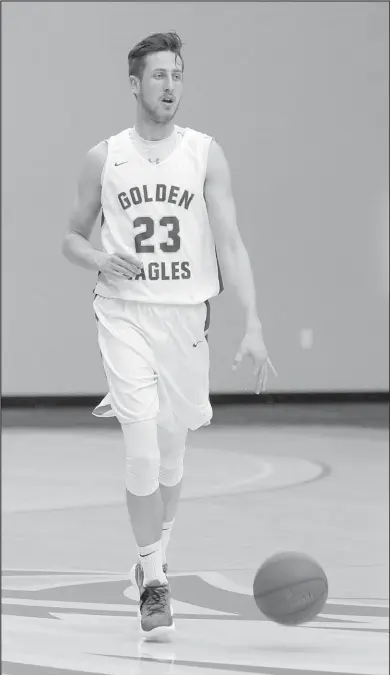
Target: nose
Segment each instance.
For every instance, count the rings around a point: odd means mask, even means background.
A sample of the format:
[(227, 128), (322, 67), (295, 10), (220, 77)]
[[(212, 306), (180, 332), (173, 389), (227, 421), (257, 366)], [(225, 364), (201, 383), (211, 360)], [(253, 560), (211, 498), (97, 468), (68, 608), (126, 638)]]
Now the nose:
[(166, 92), (170, 92), (170, 94), (173, 90), (174, 84), (173, 78), (171, 74), (167, 74), (165, 85), (165, 88)]

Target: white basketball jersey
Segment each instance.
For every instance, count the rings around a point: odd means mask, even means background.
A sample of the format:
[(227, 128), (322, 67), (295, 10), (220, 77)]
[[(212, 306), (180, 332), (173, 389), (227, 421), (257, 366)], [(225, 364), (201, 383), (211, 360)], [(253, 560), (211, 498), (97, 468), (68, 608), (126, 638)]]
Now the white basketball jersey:
[(100, 273), (95, 290), (99, 296), (126, 299), (138, 302), (172, 304), (196, 304), (201, 303), (218, 294), (222, 288), (217, 260), (214, 240), (209, 221), (203, 193), (211, 137), (187, 128), (183, 132), (181, 141), (164, 160), (153, 162), (142, 156), (131, 139), (132, 129), (127, 129), (108, 139), (108, 154), (102, 176), (102, 225), (101, 236), (103, 248), (108, 253), (134, 253), (144, 264), (143, 272), (133, 279), (121, 279)]

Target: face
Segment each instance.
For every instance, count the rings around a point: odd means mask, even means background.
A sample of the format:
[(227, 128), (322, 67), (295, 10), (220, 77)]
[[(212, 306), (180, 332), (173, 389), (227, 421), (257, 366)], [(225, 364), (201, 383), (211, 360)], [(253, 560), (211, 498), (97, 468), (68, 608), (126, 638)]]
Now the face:
[(172, 120), (178, 109), (182, 92), (183, 80), (182, 63), (180, 58), (172, 52), (165, 51), (148, 54), (145, 58), (145, 68), (141, 80), (131, 75), (130, 79), (133, 93), (137, 95), (137, 103), (154, 122), (166, 123)]

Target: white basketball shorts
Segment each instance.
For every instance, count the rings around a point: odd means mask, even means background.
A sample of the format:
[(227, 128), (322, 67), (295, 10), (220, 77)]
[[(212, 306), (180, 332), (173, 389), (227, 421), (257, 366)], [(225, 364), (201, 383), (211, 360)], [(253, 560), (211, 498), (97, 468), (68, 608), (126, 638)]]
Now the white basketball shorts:
[(169, 305), (138, 303), (126, 300), (96, 296), (93, 305), (97, 321), (98, 341), (108, 385), (109, 393), (93, 411), (94, 416), (111, 417), (115, 415), (120, 423), (130, 423), (156, 418), (159, 425), (173, 432), (178, 422), (192, 430), (210, 423), (212, 411), (209, 399), (209, 349), (207, 339), (210, 307), (208, 303), (193, 305)]

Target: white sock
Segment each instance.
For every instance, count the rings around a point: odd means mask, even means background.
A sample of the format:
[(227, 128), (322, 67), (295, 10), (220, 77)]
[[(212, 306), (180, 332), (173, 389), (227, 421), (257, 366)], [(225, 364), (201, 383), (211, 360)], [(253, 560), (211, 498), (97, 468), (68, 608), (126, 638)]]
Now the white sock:
[(162, 569), (162, 551), (161, 540), (157, 542), (143, 547), (138, 547), (138, 553), (144, 574), (144, 585), (149, 585), (147, 584), (154, 580), (158, 580), (162, 584), (168, 584), (167, 579)]
[(162, 547), (162, 561), (163, 565), (167, 563), (166, 556), (166, 552), (170, 537), (172, 528), (174, 523), (174, 520), (167, 522), (163, 522), (162, 529), (162, 541), (161, 539)]

